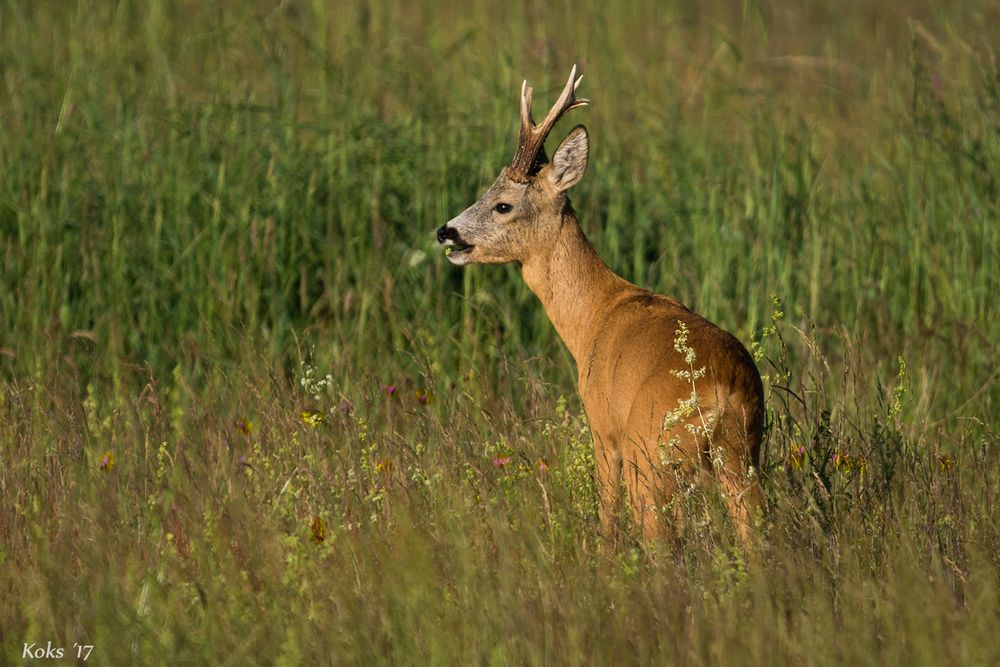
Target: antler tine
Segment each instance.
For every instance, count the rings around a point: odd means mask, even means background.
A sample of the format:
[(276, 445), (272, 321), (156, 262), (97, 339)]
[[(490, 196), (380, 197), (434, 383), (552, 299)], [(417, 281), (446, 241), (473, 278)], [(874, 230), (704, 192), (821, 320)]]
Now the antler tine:
[[(561, 116), (574, 107), (586, 105), (589, 100), (579, 99), (575, 98), (575, 92), (578, 82), (576, 75), (576, 65), (574, 65), (568, 78), (560, 97), (541, 123), (537, 128), (540, 134), (548, 135), (548, 133)], [(582, 82), (582, 77), (578, 80)]]
[(531, 127), (533, 124), (531, 120), (531, 106), (533, 89), (528, 83), (527, 79), (525, 79), (522, 84), (521, 95), (521, 121), (522, 127)]
[(517, 150), (510, 166), (510, 173), (516, 180), (527, 181), (537, 162), (545, 162), (543, 147), (545, 139), (557, 121), (570, 109), (588, 104), (589, 100), (575, 97), (575, 91), (582, 81), (582, 76), (576, 77), (577, 67), (574, 65), (560, 96), (541, 123), (536, 125), (531, 118), (532, 88), (526, 80), (522, 83), (520, 112), (521, 126)]

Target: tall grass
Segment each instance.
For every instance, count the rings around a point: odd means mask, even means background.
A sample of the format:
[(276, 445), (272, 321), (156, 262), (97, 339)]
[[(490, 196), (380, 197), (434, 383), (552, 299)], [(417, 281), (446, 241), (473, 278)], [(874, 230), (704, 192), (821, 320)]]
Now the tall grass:
[[(996, 663), (1000, 604), (998, 423), (1000, 336), (1000, 71), (996, 3), (874, 5), (812, 2), (791, 10), (769, 3), (468, 3), (452, 10), (429, 3), (81, 3), (8, 3), (0, 11), (0, 653), (17, 663), (25, 643), (92, 644), (99, 664), (404, 663)], [(589, 434), (575, 393), (572, 361), (513, 267), (452, 268), (439, 256), (432, 232), (474, 199), (512, 154), (519, 80), (530, 77), (540, 99), (552, 94), (574, 61), (582, 65), (591, 106), (576, 118), (592, 131), (593, 164), (572, 200), (590, 237), (611, 267), (642, 286), (674, 295), (744, 339), (767, 378), (769, 426), (763, 470), (768, 501), (754, 554), (739, 550), (710, 498), (692, 497), (680, 543), (606, 545), (598, 536)]]

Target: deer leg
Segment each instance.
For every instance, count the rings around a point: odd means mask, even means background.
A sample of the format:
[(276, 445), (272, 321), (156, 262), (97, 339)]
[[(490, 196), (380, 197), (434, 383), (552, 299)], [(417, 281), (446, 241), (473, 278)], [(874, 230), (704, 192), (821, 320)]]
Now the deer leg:
[(595, 434), (595, 457), (599, 498), (599, 511), (602, 533), (606, 543), (614, 543), (617, 531), (615, 520), (617, 516), (621, 498), (622, 480), (622, 456), (614, 441), (609, 441), (610, 446), (605, 446), (606, 440)]
[[(761, 506), (762, 496), (760, 486), (756, 479), (750, 479), (745, 470), (736, 469), (728, 470), (724, 468), (720, 473), (720, 479), (724, 500), (732, 522), (744, 546), (749, 548), (753, 534), (754, 520), (757, 511)], [(733, 464), (739, 467), (739, 461)]]
[(643, 450), (637, 447), (631, 450), (624, 460), (623, 471), (623, 476), (634, 521), (637, 527), (645, 539), (649, 540), (663, 533), (663, 527), (656, 505), (656, 499), (658, 495), (658, 487), (660, 480), (655, 478), (653, 469), (645, 458)]
[(755, 515), (762, 504), (762, 494), (756, 470), (752, 472), (750, 468), (752, 459), (745, 444), (747, 435), (742, 425), (731, 414), (725, 418), (721, 433), (722, 439), (707, 443), (707, 452), (711, 461), (711, 465), (719, 479), (723, 498), (731, 520), (744, 546), (749, 548), (753, 532)]

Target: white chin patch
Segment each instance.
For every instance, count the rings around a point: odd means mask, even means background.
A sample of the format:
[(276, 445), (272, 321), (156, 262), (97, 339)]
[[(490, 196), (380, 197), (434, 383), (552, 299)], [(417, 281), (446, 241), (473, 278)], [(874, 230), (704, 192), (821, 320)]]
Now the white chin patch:
[(470, 260), (471, 250), (466, 250), (464, 251), (448, 253), (447, 258), (453, 265), (466, 265)]

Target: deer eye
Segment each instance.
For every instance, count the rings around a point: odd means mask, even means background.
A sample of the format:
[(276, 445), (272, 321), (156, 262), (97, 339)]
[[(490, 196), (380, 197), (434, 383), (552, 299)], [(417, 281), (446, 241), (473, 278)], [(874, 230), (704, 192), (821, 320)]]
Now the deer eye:
[(512, 211), (512, 205), (502, 202), (497, 204), (494, 208), (495, 211), (501, 214), (506, 214)]

